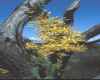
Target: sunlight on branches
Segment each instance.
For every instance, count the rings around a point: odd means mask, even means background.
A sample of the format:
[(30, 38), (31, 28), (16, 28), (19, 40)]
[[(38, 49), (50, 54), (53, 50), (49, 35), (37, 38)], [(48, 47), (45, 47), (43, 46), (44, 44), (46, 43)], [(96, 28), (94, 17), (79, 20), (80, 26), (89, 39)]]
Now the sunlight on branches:
[(37, 46), (33, 43), (28, 42), (26, 44), (25, 43), (26, 49), (30, 49), (37, 48)]
[[(41, 44), (43, 45), (37, 47), (38, 54), (42, 56), (47, 56), (51, 54), (55, 54), (56, 51), (58, 55), (62, 55), (66, 54), (64, 53), (65, 51), (70, 52), (70, 51), (73, 52), (84, 52), (82, 51), (86, 50), (86, 46), (83, 44), (79, 44), (80, 42), (84, 42), (85, 40), (85, 36), (82, 35), (75, 30), (72, 29), (70, 25), (66, 25), (61, 21), (57, 18), (59, 17), (53, 17), (49, 18), (48, 15), (49, 17), (49, 13), (48, 13), (44, 15), (44, 13), (34, 18), (37, 20), (35, 22), (31, 22), (32, 25), (37, 26), (41, 28), (41, 30), (39, 30), (39, 35), (42, 40), (43, 40), (44, 44)], [(34, 45), (36, 44), (30, 43), (26, 43), (26, 48), (28, 49), (32, 48), (30, 49), (35, 48), (32, 45), (36, 46)]]

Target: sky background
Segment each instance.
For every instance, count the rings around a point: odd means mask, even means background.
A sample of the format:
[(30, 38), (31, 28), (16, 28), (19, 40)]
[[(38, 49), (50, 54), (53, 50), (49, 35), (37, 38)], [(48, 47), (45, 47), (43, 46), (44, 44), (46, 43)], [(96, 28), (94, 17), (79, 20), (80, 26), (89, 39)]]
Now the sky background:
[[(81, 4), (79, 9), (76, 12), (74, 16), (74, 21), (75, 19), (73, 27), (79, 31), (79, 32), (83, 32), (89, 29), (99, 23), (100, 23), (100, 0), (80, 0)], [(66, 8), (67, 7), (70, 5), (73, 0), (52, 0), (44, 9), (48, 10), (48, 11), (52, 12), (52, 15), (50, 16), (59, 16), (60, 20), (62, 18), (64, 11)], [(24, 1), (26, 0), (0, 0), (0, 24), (9, 16), (16, 7), (18, 5)], [(27, 36), (26, 37), (36, 40), (34, 39), (38, 40), (39, 39), (36, 34), (36, 27), (33, 27), (29, 26), (28, 22), (25, 26), (25, 27), (23, 31), (23, 36)], [(94, 38), (95, 39), (100, 38), (100, 35)]]

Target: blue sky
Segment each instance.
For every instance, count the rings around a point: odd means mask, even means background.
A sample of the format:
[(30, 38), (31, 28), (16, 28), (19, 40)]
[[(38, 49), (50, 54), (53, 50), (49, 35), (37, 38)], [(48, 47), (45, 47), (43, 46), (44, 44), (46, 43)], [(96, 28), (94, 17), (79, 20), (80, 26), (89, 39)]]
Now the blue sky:
[[(97, 24), (100, 23), (100, 0), (80, 0), (81, 4), (80, 8), (79, 8), (75, 14), (75, 21), (73, 26), (80, 32), (83, 32), (87, 30)], [(52, 12), (52, 15), (50, 16), (59, 16), (60, 20), (62, 18), (65, 8), (69, 6), (73, 0), (53, 0), (43, 9), (47, 9), (47, 10)], [(0, 23), (1, 23), (10, 15), (17, 5), (26, 0), (0, 0)], [(33, 27), (30, 27), (28, 23), (27, 26), (26, 24), (23, 32), (23, 36), (24, 36), (35, 39), (35, 38), (37, 39), (36, 31), (35, 29), (37, 28)], [(94, 37), (96, 38), (100, 38), (100, 36), (96, 36), (98, 37)]]

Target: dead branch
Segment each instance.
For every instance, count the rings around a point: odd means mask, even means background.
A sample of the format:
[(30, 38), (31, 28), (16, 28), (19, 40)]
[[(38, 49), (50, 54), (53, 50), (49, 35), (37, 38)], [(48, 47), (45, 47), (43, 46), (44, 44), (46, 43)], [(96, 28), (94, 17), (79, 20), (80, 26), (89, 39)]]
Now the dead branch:
[(64, 13), (63, 20), (65, 24), (71, 24), (71, 26), (74, 22), (74, 14), (79, 7), (80, 5), (80, 1), (78, 0), (74, 0), (72, 4), (67, 8), (66, 9)]

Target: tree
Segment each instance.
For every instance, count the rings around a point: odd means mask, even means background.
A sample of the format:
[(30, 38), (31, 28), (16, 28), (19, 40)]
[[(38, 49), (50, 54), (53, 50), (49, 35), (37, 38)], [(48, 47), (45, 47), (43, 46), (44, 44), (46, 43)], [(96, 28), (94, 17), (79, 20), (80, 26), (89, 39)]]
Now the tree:
[[(21, 78), (33, 78), (31, 71), (32, 66), (31, 66), (30, 62), (29, 57), (27, 54), (26, 50), (22, 41), (22, 32), (25, 24), (32, 19), (32, 16), (34, 16), (34, 17), (40, 14), (41, 14), (42, 10), (42, 6), (43, 8), (47, 3), (51, 1), (52, 0), (27, 0), (24, 2), (16, 8), (13, 12), (0, 26), (0, 63), (2, 66), (10, 71), (14, 77)], [(79, 7), (80, 1), (78, 0), (74, 0), (74, 2), (66, 9), (63, 18), (64, 16), (64, 20), (63, 20), (65, 24), (70, 24), (72, 25), (74, 21), (74, 17), (73, 16), (75, 12)], [(94, 37), (99, 34), (100, 34), (100, 24), (99, 24), (95, 26), (89, 30), (81, 34), (86, 35), (86, 39), (88, 39), (82, 44), (89, 45), (97, 43), (95, 42), (100, 42), (100, 40), (97, 40), (92, 42), (88, 42), (86, 41)], [(64, 65), (68, 64), (67, 63), (66, 61), (65, 63), (65, 60), (67, 60), (67, 62), (70, 57), (66, 57), (68, 58), (64, 58), (63, 62), (64, 60)], [(70, 55), (72, 55), (71, 53)], [(61, 69), (64, 67), (63, 65), (63, 67)]]

